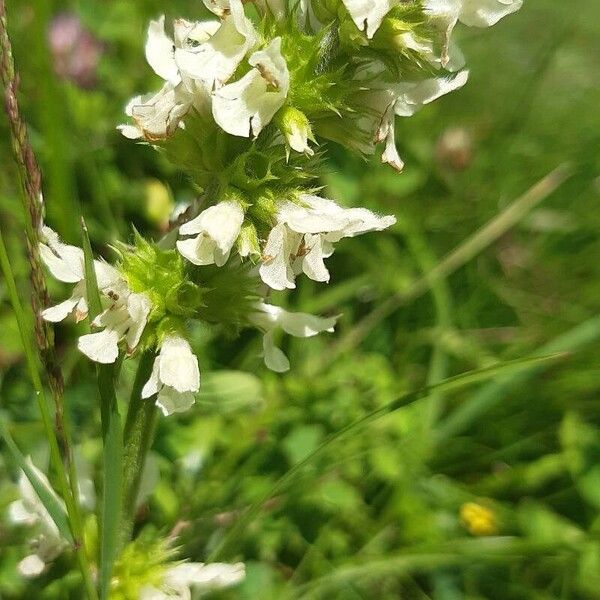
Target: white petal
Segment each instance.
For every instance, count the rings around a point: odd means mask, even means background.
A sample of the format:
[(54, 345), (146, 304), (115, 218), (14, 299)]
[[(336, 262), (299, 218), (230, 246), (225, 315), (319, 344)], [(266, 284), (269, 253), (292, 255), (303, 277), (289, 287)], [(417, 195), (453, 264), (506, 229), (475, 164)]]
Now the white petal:
[(43, 319), (50, 322), (58, 322), (63, 320), (72, 313), (78, 303), (81, 299), (73, 296), (57, 305), (44, 309), (41, 314)]
[(9, 522), (15, 525), (21, 525), (32, 526), (37, 522), (39, 518), (37, 514), (29, 509), (29, 508), (23, 500), (17, 500), (9, 504), (7, 514)]
[(263, 335), (263, 348), (265, 365), (270, 369), (276, 372), (285, 372), (290, 369), (290, 365), (289, 361), (281, 349), (275, 346), (273, 338), (275, 332), (269, 331)]
[(320, 282), (329, 282), (330, 278), (329, 272), (325, 266), (324, 261), (325, 255), (323, 251), (321, 234), (307, 234), (305, 237), (305, 246), (308, 250), (302, 260), (302, 271), (311, 279)]
[(43, 571), (45, 567), (44, 561), (36, 554), (33, 554), (26, 557), (18, 563), (17, 568), (20, 574), (26, 577), (35, 577), (40, 575)]
[(397, 150), (395, 139), (395, 125), (394, 123), (395, 115), (392, 109), (389, 119), (386, 129), (387, 129), (385, 137), (386, 141), (384, 150), (381, 157), (381, 163), (388, 164), (398, 171), (402, 171), (404, 167), (404, 163), (401, 158)]
[(268, 237), (267, 242), (263, 250), (263, 261), (259, 269), (259, 273), (262, 280), (273, 289), (282, 290), (287, 288), (291, 289), (295, 288), (294, 277), (290, 262), (290, 256), (296, 254), (302, 236), (290, 231), (284, 223), (281, 223), (272, 229)]
[(198, 47), (198, 45), (207, 41), (217, 32), (221, 25), (218, 20), (212, 20), (192, 22), (180, 18), (173, 21), (175, 44), (177, 49), (193, 49)]
[[(173, 600), (173, 595), (166, 593), (152, 586), (145, 586), (140, 589), (139, 596), (139, 600)], [(178, 598), (175, 595), (175, 600)]]
[(201, 214), (204, 230), (212, 239), (216, 241), (219, 248), (223, 253), (229, 252), (233, 246), (239, 234), (244, 217), (244, 213), (241, 207), (237, 202), (229, 201), (225, 201), (207, 209)]
[(41, 243), (39, 247), (41, 257), (53, 276), (60, 281), (71, 283), (76, 283), (80, 281), (84, 278), (84, 262), (83, 251), (79, 248), (58, 242), (57, 244), (51, 247), (45, 244)]
[(321, 317), (305, 313), (286, 311), (280, 307), (261, 302), (259, 309), (271, 324), (268, 328), (280, 325), (285, 332), (296, 337), (311, 337), (325, 331), (329, 332), (333, 332), (337, 317)]
[(201, 217), (202, 212), (200, 215), (189, 221), (181, 225), (179, 229), (179, 235), (193, 235), (198, 234), (203, 232), (203, 221)]
[(359, 30), (366, 32), (368, 38), (372, 38), (379, 27), (384, 18), (391, 9), (399, 3), (398, 0), (343, 0), (343, 2)]
[(289, 202), (280, 207), (279, 219), (283, 221), (294, 231), (301, 233), (323, 233), (343, 230), (348, 224), (347, 209), (342, 208), (334, 202), (314, 195), (302, 194), (299, 199), (303, 206)]
[(165, 17), (163, 14), (158, 20), (150, 22), (148, 30), (145, 51), (147, 61), (156, 74), (175, 85), (179, 84), (180, 78), (177, 66), (174, 57), (174, 46), (173, 41), (165, 34)]
[(203, 211), (198, 217), (180, 227), (180, 234), (200, 233), (209, 237), (215, 244), (207, 244), (200, 236), (190, 243), (178, 242), (178, 248), (183, 256), (195, 264), (210, 264), (214, 262), (220, 267), (225, 263), (234, 244), (239, 235), (245, 214), (238, 202), (224, 201)]
[(131, 322), (126, 337), (126, 342), (129, 353), (137, 346), (147, 322), (148, 316), (152, 308), (152, 302), (145, 294), (131, 293), (127, 300), (127, 310), (129, 314)]
[(225, 16), (229, 13), (231, 9), (230, 4), (230, 0), (203, 0), (203, 2), (208, 9), (215, 14), (221, 17)]
[(153, 364), (152, 371), (150, 377), (142, 389), (141, 396), (144, 400), (158, 393), (160, 387), (159, 376), (159, 362), (157, 357)]
[(423, 106), (432, 102), (442, 96), (450, 92), (460, 88), (468, 81), (468, 71), (464, 70), (449, 78), (444, 77), (427, 79), (415, 84), (416, 83), (401, 84), (398, 88), (400, 91), (395, 107), (395, 113), (399, 116), (411, 116)]
[(135, 140), (143, 138), (143, 133), (137, 126), (122, 124), (117, 126), (117, 128), (121, 133), (125, 137), (129, 139)]
[(141, 98), (141, 102), (131, 107), (132, 116), (137, 126), (142, 132), (145, 139), (152, 141), (165, 138), (173, 134), (179, 125), (181, 120), (187, 113), (191, 106), (191, 99), (180, 85), (176, 90), (170, 83), (166, 83), (157, 93)]
[(277, 37), (264, 50), (256, 52), (250, 57), (249, 62), (256, 67), (239, 80), (214, 91), (213, 115), (217, 123), (227, 132), (233, 135), (249, 137), (251, 132), (256, 137), (270, 121), (285, 101), (289, 86), (289, 72), (280, 50), (281, 38)]
[(207, 265), (215, 263), (216, 242), (202, 233), (192, 239), (180, 240), (176, 242), (177, 249), (184, 258), (197, 265)]
[(241, 0), (231, 0), (229, 8), (230, 12), (224, 19), (218, 30), (209, 40), (197, 49), (199, 72), (190, 72), (190, 76), (200, 79), (209, 83), (211, 87), (221, 85), (231, 77), (248, 52), (256, 44), (257, 34), (251, 22), (245, 15)]
[(506, 16), (519, 10), (522, 6), (522, 0), (463, 0), (463, 5), (459, 18), (461, 22), (468, 26), (484, 27), (488, 27), (493, 25)]
[(180, 392), (195, 392), (199, 390), (200, 380), (198, 362), (188, 342), (180, 336), (170, 335), (164, 339), (162, 343), (158, 360), (159, 362), (159, 376), (160, 380), (165, 386), (169, 386)]
[(118, 356), (118, 344), (120, 336), (118, 332), (108, 328), (100, 332), (84, 335), (79, 338), (78, 343), (78, 349), (89, 358), (94, 361), (99, 363), (106, 364), (114, 363)]
[(164, 415), (168, 416), (174, 413), (184, 412), (190, 409), (193, 405), (195, 401), (195, 396), (193, 392), (186, 392), (182, 393), (168, 386), (164, 386), (160, 391), (156, 400), (156, 404), (161, 410)]
[(117, 269), (102, 260), (94, 260), (94, 268), (99, 289), (102, 290), (117, 283), (121, 278), (121, 276)]
[(226, 587), (234, 585), (242, 581), (245, 576), (245, 567), (243, 563), (230, 564), (220, 563), (205, 564), (201, 563), (185, 563), (176, 566), (168, 570), (165, 575), (165, 582), (173, 587), (177, 587), (194, 585), (199, 589), (214, 589)]
[(373, 231), (381, 231), (391, 226), (397, 222), (395, 216), (380, 216), (365, 208), (353, 208), (346, 209), (349, 220), (349, 223), (343, 231), (343, 237), (354, 237), (361, 234)]

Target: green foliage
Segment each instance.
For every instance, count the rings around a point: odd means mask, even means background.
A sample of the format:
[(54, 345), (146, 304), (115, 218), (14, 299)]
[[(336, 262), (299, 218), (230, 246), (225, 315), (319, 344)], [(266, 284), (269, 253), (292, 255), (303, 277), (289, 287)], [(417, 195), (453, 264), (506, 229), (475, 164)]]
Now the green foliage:
[[(193, 412), (160, 420), (153, 452), (161, 478), (137, 515), (136, 529), (149, 536), (115, 564), (115, 575), (131, 568), (144, 577), (161, 563), (153, 539), (177, 531), (178, 558), (205, 561), (248, 509), (264, 498), (281, 478), (336, 432), (412, 390), (449, 377), (550, 349), (548, 353), (570, 349), (571, 355), (528, 373), (516, 372), (478, 386), (442, 391), (416, 406), (406, 406), (359, 429), (320, 453), (284, 490), (264, 502), (220, 558), (247, 562), (247, 578), (241, 586), (211, 596), (236, 600), (407, 598), (518, 600), (561, 598), (595, 600), (600, 584), (598, 438), (600, 430), (597, 317), (600, 297), (598, 187), (600, 130), (598, 86), (594, 82), (600, 9), (593, 4), (528, 0), (520, 14), (482, 35), (470, 29), (462, 42), (472, 75), (467, 87), (397, 125), (399, 147), (407, 165), (403, 175), (329, 147), (332, 160), (321, 167), (326, 194), (347, 205), (358, 203), (398, 217), (399, 225), (386, 233), (343, 241), (330, 261), (333, 282), (328, 288), (303, 279), (289, 308), (342, 315), (337, 333), (314, 340), (286, 340), (293, 371), (283, 377), (263, 370), (259, 338), (253, 334), (225, 335), (206, 311), (206, 324), (190, 333), (201, 367), (201, 389)], [(15, 56), (21, 72), (23, 106), (48, 184), (48, 223), (66, 237), (75, 219), (72, 204), (80, 198), (94, 249), (108, 256), (115, 237), (131, 242), (131, 223), (142, 233), (160, 237), (162, 225), (146, 211), (148, 181), (166, 181), (175, 204), (189, 200), (218, 173), (225, 172), (234, 192), (247, 194), (268, 221), (270, 194), (294, 190), (284, 154), (269, 163), (264, 149), (247, 140), (244, 164), (230, 165), (233, 148), (199, 162), (188, 159), (192, 180), (184, 179), (167, 158), (179, 161), (195, 155), (174, 136), (159, 154), (122, 140), (114, 128), (130, 95), (156, 85), (138, 50), (145, 22), (165, 9), (163, 4), (84, 1), (76, 6), (84, 22), (106, 45), (94, 89), (83, 90), (40, 67), (41, 37), (31, 34), (28, 3), (11, 5)], [(401, 294), (541, 178), (567, 160), (574, 175), (515, 226), (450, 275), (369, 326), (360, 345), (350, 343), (357, 326), (393, 294)], [(0, 458), (0, 595), (8, 600), (82, 598), (73, 556), (65, 554), (35, 581), (18, 576), (17, 564), (27, 552), (28, 529), (11, 527), (4, 518), (8, 504), (16, 498), (16, 471), (4, 444)], [(14, 438), (26, 454), (39, 455), (41, 434), (19, 349), (7, 332), (0, 342), (0, 408)], [(72, 344), (81, 326), (57, 326), (58, 345), (68, 385), (67, 399), (79, 444), (98, 435), (88, 377), (90, 368)], [(22, 298), (28, 295), (17, 185), (7, 145), (0, 146), (0, 214)], [(226, 312), (237, 330), (243, 310), (231, 298), (244, 296), (225, 270), (202, 268), (202, 306)], [(461, 508), (471, 502), (492, 511), (498, 531), (491, 537), (476, 537), (461, 518)], [(199, 4), (171, 2), (170, 16), (204, 17)], [(0, 282), (2, 332), (13, 331), (5, 281)], [(243, 188), (247, 171), (265, 176), (261, 190)], [(41, 89), (54, 89), (51, 114), (45, 112)], [(447, 133), (458, 128), (465, 134), (462, 145), (450, 144)], [(576, 333), (582, 341), (570, 348), (552, 346)], [(407, 15), (397, 15), (421, 37), (428, 35)], [(304, 111), (311, 101), (308, 88), (293, 106)], [(165, 257), (165, 273), (174, 278), (180, 266)], [(130, 387), (134, 369), (123, 366), (123, 390)], [(383, 47), (391, 32), (384, 28), (373, 39)], [(322, 4), (347, 19), (339, 2)], [(138, 264), (139, 278), (158, 275)], [(321, 136), (330, 124), (316, 118)], [(182, 290), (184, 306), (196, 294)], [(331, 137), (357, 134), (336, 129)], [(53, 297), (66, 291), (53, 283)]]

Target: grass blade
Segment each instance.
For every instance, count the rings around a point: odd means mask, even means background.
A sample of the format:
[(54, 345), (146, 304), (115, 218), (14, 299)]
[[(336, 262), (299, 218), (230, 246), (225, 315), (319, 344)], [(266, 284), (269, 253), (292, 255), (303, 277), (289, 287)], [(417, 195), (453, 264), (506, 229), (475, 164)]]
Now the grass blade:
[[(123, 445), (122, 428), (115, 387), (115, 365), (107, 365), (99, 364), (97, 368), (97, 378), (100, 397), (103, 449), (103, 484), (99, 518), (100, 526), (100, 542), (99, 573), (100, 595), (102, 599), (108, 598), (113, 567), (117, 552), (119, 535), (119, 525), (122, 503), (122, 477)], [(90, 323), (100, 313), (102, 308), (95, 274), (92, 250), (86, 226), (82, 220), (83, 244), (85, 260), (85, 274)]]
[[(437, 443), (460, 434), (492, 407), (499, 402), (515, 387), (523, 384), (549, 365), (545, 363), (533, 363), (527, 368), (515, 373), (507, 374), (483, 387), (469, 400), (455, 410), (439, 427), (436, 432)], [(553, 340), (538, 350), (536, 354), (541, 356), (546, 354), (559, 352), (565, 354), (573, 352), (587, 344), (600, 339), (600, 317), (593, 317)]]
[(338, 343), (327, 360), (321, 362), (321, 369), (341, 354), (357, 346), (377, 324), (404, 304), (421, 296), (429, 290), (436, 282), (449, 276), (466, 264), (510, 229), (539, 204), (557, 189), (571, 174), (571, 168), (567, 165), (561, 165), (539, 181), (504, 210), (447, 255), (427, 273), (416, 281), (408, 290), (400, 292), (391, 296), (355, 325)]
[(561, 550), (569, 552), (573, 550), (562, 543), (525, 540), (507, 536), (478, 539), (460, 539), (438, 544), (434, 547), (416, 549), (381, 559), (364, 561), (341, 566), (326, 575), (297, 588), (289, 598), (317, 598), (332, 592), (344, 583), (364, 581), (385, 576), (395, 576), (399, 578), (415, 572), (429, 572), (436, 569), (467, 564), (471, 565), (476, 561), (484, 559), (488, 562), (505, 562), (514, 563), (518, 558), (525, 559), (532, 556), (555, 555)]
[(9, 431), (4, 420), (0, 417), (0, 437), (4, 442), (16, 465), (24, 472), (43, 505), (50, 515), (57, 527), (62, 537), (72, 543), (73, 539), (69, 526), (65, 508), (60, 502), (54, 493), (48, 489), (47, 485), (41, 480), (36, 472), (32, 467), (30, 462), (21, 452)]
[(412, 392), (405, 393), (395, 400), (369, 413), (332, 434), (317, 448), (305, 458), (297, 463), (283, 475), (265, 495), (247, 509), (210, 555), (208, 561), (211, 562), (221, 557), (232, 542), (238, 540), (250, 523), (269, 499), (281, 493), (299, 474), (306, 467), (325, 452), (331, 445), (342, 440), (349, 434), (380, 418), (417, 401), (428, 401), (433, 394), (448, 393), (484, 381), (539, 366), (545, 363), (551, 363), (561, 358), (565, 355), (561, 353), (548, 356), (520, 359), (482, 369), (470, 371), (447, 379), (437, 384), (424, 387)]

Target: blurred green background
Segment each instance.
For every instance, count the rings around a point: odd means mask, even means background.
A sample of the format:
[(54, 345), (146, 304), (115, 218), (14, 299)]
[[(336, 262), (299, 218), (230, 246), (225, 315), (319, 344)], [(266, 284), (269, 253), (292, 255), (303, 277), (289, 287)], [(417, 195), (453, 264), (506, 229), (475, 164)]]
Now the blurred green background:
[[(140, 529), (167, 534), (176, 528), (184, 557), (202, 561), (224, 540), (220, 560), (245, 560), (249, 572), (244, 585), (211, 597), (270, 600), (292, 598), (365, 599), (600, 599), (600, 156), (600, 3), (583, 1), (526, 0), (522, 10), (488, 31), (462, 28), (457, 33), (472, 75), (467, 86), (397, 124), (398, 145), (407, 167), (400, 175), (374, 161), (365, 162), (332, 145), (325, 182), (329, 198), (398, 216), (398, 225), (385, 232), (343, 241), (329, 262), (333, 282), (325, 287), (303, 278), (294, 294), (276, 294), (291, 309), (342, 315), (336, 333), (308, 340), (285, 339), (293, 370), (282, 376), (266, 371), (260, 357), (260, 337), (254, 333), (227, 340), (218, 329), (200, 328), (194, 334), (204, 382), (196, 407), (184, 416), (161, 419), (152, 457), (161, 477), (138, 519)], [(95, 250), (111, 259), (110, 241), (130, 238), (132, 226), (158, 239), (172, 207), (195, 196), (189, 181), (152, 148), (134, 145), (115, 130), (128, 97), (159, 86), (142, 57), (146, 23), (161, 13), (195, 19), (205, 15), (201, 1), (92, 1), (54, 2), (9, 1), (9, 25), (21, 81), (21, 105), (43, 171), (48, 223), (70, 242), (79, 243), (78, 215), (86, 216)], [(4, 283), (0, 279), (0, 410), (21, 446), (35, 457), (43, 457), (42, 433)], [(17, 497), (14, 464), (0, 454), (0, 598), (78, 598), (66, 557), (38, 580), (24, 581), (15, 570), (25, 551), (27, 532), (7, 525), (6, 506)], [(353, 431), (289, 476), (290, 469), (336, 431), (407, 392), (464, 372), (519, 358), (569, 350), (562, 360), (451, 392), (437, 393)], [(89, 364), (73, 349), (78, 327), (63, 323), (55, 329), (78, 441), (92, 461), (97, 457), (97, 398)], [(28, 296), (21, 203), (4, 114), (0, 120), (0, 218), (24, 299)], [(569, 162), (572, 176), (499, 237), (483, 229), (549, 172)], [(458, 247), (460, 259), (448, 275), (424, 286), (422, 277)], [(472, 257), (465, 251), (474, 240), (483, 240), (483, 250)], [(124, 366), (123, 391), (130, 385), (135, 365)], [(63, 299), (66, 289), (49, 281), (52, 297)], [(246, 508), (255, 506), (250, 518), (233, 530)], [(49, 27), (54, 37), (54, 54), (47, 49)], [(272, 488), (288, 472), (288, 485)]]

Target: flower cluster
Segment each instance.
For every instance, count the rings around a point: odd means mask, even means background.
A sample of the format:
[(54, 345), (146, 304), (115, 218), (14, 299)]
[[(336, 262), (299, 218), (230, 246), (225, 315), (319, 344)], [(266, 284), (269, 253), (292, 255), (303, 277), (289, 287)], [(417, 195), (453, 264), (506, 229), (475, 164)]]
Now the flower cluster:
[[(177, 18), (168, 29), (164, 15), (149, 24), (145, 49), (146, 60), (162, 82), (158, 91), (132, 98), (125, 109), (129, 122), (118, 127), (125, 137), (155, 146), (190, 176), (203, 195), (186, 212), (184, 222), (158, 245), (136, 235), (132, 246), (119, 246), (119, 259), (114, 267), (100, 260), (93, 264), (104, 310), (92, 320), (95, 331), (79, 338), (79, 349), (95, 362), (114, 363), (122, 352), (128, 356), (138, 351), (155, 352), (153, 371), (142, 389), (143, 398), (153, 398), (165, 415), (189, 409), (200, 386), (200, 369), (187, 336), (189, 322), (217, 323), (236, 330), (248, 327), (262, 330), (265, 365), (278, 372), (289, 369), (288, 360), (274, 342), (277, 328), (301, 338), (332, 330), (337, 319), (288, 312), (266, 301), (270, 290), (293, 289), (300, 274), (318, 282), (329, 282), (330, 274), (325, 262), (341, 239), (387, 228), (395, 224), (395, 217), (378, 215), (365, 208), (346, 208), (320, 195), (318, 180), (326, 142), (335, 142), (366, 156), (381, 150), (381, 161), (400, 171), (404, 165), (396, 145), (396, 117), (410, 117), (422, 107), (467, 83), (464, 58), (451, 35), (457, 23), (486, 28), (521, 7), (522, 0), (323, 0), (203, 0), (212, 17), (194, 22)], [(42, 314), (48, 320), (57, 322), (73, 312), (78, 321), (88, 314), (83, 250), (62, 243), (52, 230), (43, 231), (42, 256), (55, 278), (76, 285), (70, 298)]]

